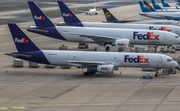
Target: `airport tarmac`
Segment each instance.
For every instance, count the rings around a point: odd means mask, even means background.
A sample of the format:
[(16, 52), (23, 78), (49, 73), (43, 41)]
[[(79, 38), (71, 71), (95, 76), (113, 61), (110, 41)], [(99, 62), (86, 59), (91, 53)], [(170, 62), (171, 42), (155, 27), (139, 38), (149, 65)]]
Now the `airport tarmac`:
[[(29, 68), (27, 60), (24, 63), (25, 67), (21, 68), (12, 68), (12, 57), (6, 56), (3, 54), (16, 51), (12, 38), (8, 29), (6, 25), (1, 25), (0, 28), (1, 33), (0, 34), (1, 39), (0, 44), (0, 110), (5, 111), (93, 111), (141, 111), (167, 111), (171, 110), (175, 111), (179, 111), (180, 107), (180, 71), (177, 70), (177, 74), (172, 74), (168, 76), (159, 76), (158, 78), (148, 79), (142, 79), (142, 73), (141, 68), (127, 68), (121, 67), (120, 70), (116, 71), (112, 74), (98, 74), (91, 76), (82, 76), (86, 69), (73, 67), (70, 69), (62, 69), (58, 66), (54, 69), (50, 69), (44, 68), (44, 64), (40, 64), (40, 68)], [(77, 48), (78, 44), (54, 39), (42, 36), (28, 32), (23, 30), (35, 43), (39, 47), (42, 49), (57, 50), (60, 45), (63, 44), (68, 46), (68, 50), (77, 50)], [(140, 11), (139, 5), (130, 5), (132, 6), (118, 7), (109, 9), (117, 18), (122, 19), (145, 19), (138, 14)], [(97, 16), (88, 16), (84, 14), (78, 14), (77, 16), (83, 21), (87, 21), (100, 22), (106, 20), (101, 10)], [(33, 22), (27, 22), (25, 23), (18, 23), (18, 25), (22, 27), (26, 27), (34, 24)], [(51, 20), (55, 23), (62, 22), (62, 18), (56, 18)], [(90, 48), (85, 51), (94, 51), (95, 44), (90, 44)], [(173, 58), (174, 54), (167, 53), (167, 54)], [(178, 52), (174, 55), (179, 56), (180, 52)], [(78, 49), (83, 51), (85, 49)], [(124, 15), (120, 15), (120, 13)]]

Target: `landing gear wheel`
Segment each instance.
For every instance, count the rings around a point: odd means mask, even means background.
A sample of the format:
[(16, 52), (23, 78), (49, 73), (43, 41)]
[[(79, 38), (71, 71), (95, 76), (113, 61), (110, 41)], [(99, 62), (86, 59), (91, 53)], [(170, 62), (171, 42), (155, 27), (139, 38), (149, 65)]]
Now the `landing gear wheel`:
[(158, 74), (155, 74), (155, 77), (158, 77)]
[(84, 76), (87, 76), (89, 74), (86, 72), (84, 72)]

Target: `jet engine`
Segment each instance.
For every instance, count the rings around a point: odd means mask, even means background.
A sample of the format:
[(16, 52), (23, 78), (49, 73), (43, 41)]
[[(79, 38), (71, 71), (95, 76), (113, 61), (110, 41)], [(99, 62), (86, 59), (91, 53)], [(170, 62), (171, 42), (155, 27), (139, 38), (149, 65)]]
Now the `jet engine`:
[(130, 43), (129, 39), (118, 39), (120, 40), (115, 40), (112, 45), (115, 46), (119, 46), (120, 48), (129, 47), (129, 43), (130, 45), (129, 41)]
[(97, 68), (97, 72), (106, 73), (113, 73), (114, 65), (98, 65)]
[(180, 17), (174, 17), (173, 21), (174, 20), (175, 20), (179, 21), (180, 19)]

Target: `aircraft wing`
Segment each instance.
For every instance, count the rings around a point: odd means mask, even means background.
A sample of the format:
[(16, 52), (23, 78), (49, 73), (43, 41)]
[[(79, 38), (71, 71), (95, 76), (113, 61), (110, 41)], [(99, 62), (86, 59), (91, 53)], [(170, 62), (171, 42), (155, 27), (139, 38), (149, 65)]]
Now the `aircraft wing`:
[(103, 41), (113, 41), (119, 39), (119, 38), (110, 37), (108, 36), (94, 35), (86, 34), (76, 33), (72, 33), (68, 32), (67, 34), (76, 35), (80, 35), (81, 37), (85, 37), (90, 38), (96, 41), (100, 40)]
[(82, 12), (86, 13), (87, 12), (89, 11), (77, 10), (75, 7), (75, 11)]
[(174, 20), (174, 17), (173, 16), (169, 16), (159, 15), (159, 16), (167, 18), (169, 20)]
[(79, 64), (87, 66), (92, 66), (97, 65), (95, 66), (102, 64), (109, 64), (105, 62), (89, 61), (69, 61), (67, 62), (72, 63)]

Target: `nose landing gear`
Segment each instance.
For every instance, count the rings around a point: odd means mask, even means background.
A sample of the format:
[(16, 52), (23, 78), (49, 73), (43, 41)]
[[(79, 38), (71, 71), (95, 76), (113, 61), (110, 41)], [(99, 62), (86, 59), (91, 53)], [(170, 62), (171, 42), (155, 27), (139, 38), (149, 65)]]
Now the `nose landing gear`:
[(155, 77), (158, 77), (159, 75), (158, 69), (159, 70), (161, 69), (157, 68), (156, 69)]

